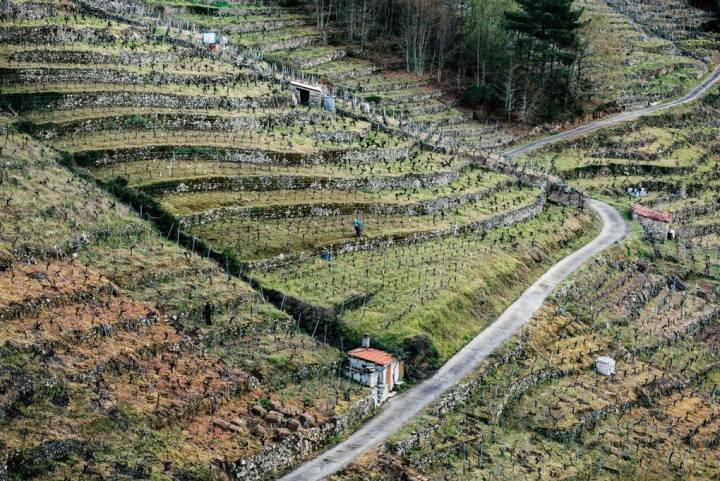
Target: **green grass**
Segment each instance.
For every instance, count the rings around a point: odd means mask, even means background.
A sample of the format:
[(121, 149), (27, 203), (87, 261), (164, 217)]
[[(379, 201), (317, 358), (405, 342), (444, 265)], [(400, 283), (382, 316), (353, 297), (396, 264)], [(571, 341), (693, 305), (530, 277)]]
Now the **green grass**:
[(490, 322), (544, 266), (589, 240), (597, 232), (591, 219), (583, 215), (563, 214), (560, 209), (550, 207), (539, 217), (511, 227), (500, 228), (486, 234), (451, 237), (408, 246), (387, 248), (381, 252), (362, 252), (337, 257), (328, 263), (318, 259), (301, 265), (260, 275), (267, 284), (314, 303), (329, 306), (337, 305), (353, 294), (375, 294), (362, 307), (342, 315), (343, 322), (355, 337), (369, 331), (379, 345), (395, 350), (400, 350), (405, 339), (415, 335), (428, 335), (439, 354), (436, 363), (442, 362)]

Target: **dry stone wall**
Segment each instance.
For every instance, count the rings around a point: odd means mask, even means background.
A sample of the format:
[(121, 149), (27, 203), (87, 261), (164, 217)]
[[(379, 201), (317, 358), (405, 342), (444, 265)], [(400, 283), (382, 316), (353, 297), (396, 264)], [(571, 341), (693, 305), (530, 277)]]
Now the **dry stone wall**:
[(270, 129), (282, 125), (291, 125), (297, 123), (312, 123), (321, 121), (326, 117), (319, 112), (298, 112), (270, 113), (258, 115), (245, 115), (227, 116), (207, 114), (200, 112), (162, 113), (141, 114), (143, 122), (141, 126), (132, 126), (132, 121), (135, 116), (123, 115), (78, 120), (60, 123), (48, 123), (28, 125), (26, 131), (37, 137), (47, 140), (62, 136), (67, 136), (121, 128), (153, 130), (186, 130), (220, 132), (241, 132), (247, 130), (257, 130)]
[(52, 92), (30, 96), (26, 94), (0, 94), (0, 101), (10, 105), (18, 112), (34, 110), (54, 110), (84, 108), (122, 107), (181, 109), (197, 109), (241, 110), (253, 107), (257, 108), (276, 107), (289, 105), (291, 98), (287, 95), (279, 94), (252, 98), (215, 95), (188, 95), (153, 92), (133, 92), (118, 90), (102, 90), (82, 93), (68, 93)]
[(221, 177), (210, 179), (191, 179), (156, 183), (139, 187), (143, 192), (154, 195), (167, 194), (179, 194), (191, 192), (203, 192), (219, 190), (242, 191), (298, 190), (306, 189), (321, 190), (325, 189), (344, 190), (370, 190), (424, 188), (436, 187), (446, 185), (456, 179), (459, 174), (455, 171), (422, 174), (415, 173), (390, 176), (360, 178), (346, 177), (327, 177), (292, 175), (269, 175), (233, 177)]
[(426, 215), (432, 215), (436, 212), (487, 197), (496, 192), (511, 188), (512, 182), (507, 181), (485, 190), (453, 196), (444, 196), (416, 203), (399, 204), (385, 203), (346, 203), (332, 204), (324, 203), (293, 205), (295, 204), (264, 207), (234, 208), (220, 208), (209, 211), (180, 217), (180, 223), (185, 226), (210, 223), (221, 219), (240, 218), (263, 219), (281, 219), (305, 217), (321, 217), (349, 215), (357, 211), (371, 213), (375, 215), (396, 215), (400, 214), (409, 216)]
[[(267, 149), (230, 147), (161, 145), (157, 146), (130, 147), (126, 148), (86, 151), (76, 154), (76, 161), (81, 165), (106, 165), (165, 158), (174, 158), (178, 160), (193, 160), (204, 159), (216, 161), (275, 165), (319, 165), (340, 162), (356, 162), (367, 163), (397, 160), (408, 156), (410, 151), (409, 147), (391, 148), (356, 148), (329, 150), (308, 153), (271, 151)], [(178, 188), (177, 182), (169, 182), (159, 188), (166, 191)], [(207, 181), (199, 180), (197, 190), (204, 190), (203, 186)], [(223, 182), (223, 179), (214, 179), (213, 182)], [(211, 190), (218, 190), (213, 187), (207, 187)]]
[(243, 80), (243, 76), (226, 74), (182, 74), (157, 72), (145, 73), (134, 72), (126, 70), (107, 68), (89, 68), (85, 69), (65, 68), (0, 68), (0, 84), (8, 85), (46, 83), (85, 83), (131, 85), (164, 85), (169, 84), (192, 85), (206, 85), (210, 86), (234, 83)]
[(306, 429), (301, 432), (295, 433), (283, 440), (266, 448), (250, 458), (240, 459), (234, 462), (230, 469), (233, 476), (239, 480), (253, 481), (264, 479), (268, 473), (280, 473), (298, 464), (309, 457), (320, 449), (332, 438), (357, 426), (365, 419), (374, 412), (375, 408), (374, 398), (371, 394), (355, 402), (345, 413), (320, 426)]
[(55, 5), (43, 2), (28, 1), (21, 3), (9, 3), (9, 8), (5, 9), (0, 6), (0, 19), (4, 19), (11, 20), (16, 19), (35, 20), (43, 18), (56, 16), (57, 12)]
[(327, 41), (325, 34), (321, 35), (308, 35), (260, 43), (253, 45), (253, 49), (259, 51), (263, 52), (294, 49), (304, 47), (310, 45), (325, 44)]
[(147, 65), (174, 62), (180, 59), (179, 55), (173, 52), (168, 51), (154, 52), (131, 52), (123, 51), (116, 54), (107, 54), (99, 52), (87, 51), (31, 50), (26, 50), (19, 52), (13, 53), (10, 57), (13, 62), (24, 63), (61, 63), (91, 65), (110, 64), (133, 65)]
[(148, 33), (146, 29), (141, 27), (131, 30), (123, 30), (119, 34), (109, 29), (100, 27), (85, 27), (78, 29), (60, 25), (40, 25), (36, 26), (23, 26), (3, 27), (0, 31), (0, 43), (13, 44), (26, 44), (30, 42), (36, 43), (55, 44), (70, 42), (103, 43), (113, 43), (122, 39), (145, 38)]

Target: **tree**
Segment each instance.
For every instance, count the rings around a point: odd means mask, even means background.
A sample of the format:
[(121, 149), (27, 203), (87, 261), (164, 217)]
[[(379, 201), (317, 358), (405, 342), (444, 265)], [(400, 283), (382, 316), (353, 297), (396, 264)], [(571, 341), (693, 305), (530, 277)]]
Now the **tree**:
[(314, 10), (316, 21), (316, 26), (321, 29), (326, 28), (330, 20), (333, 10), (334, 4), (334, 0), (314, 0)]
[(402, 44), (405, 57), (407, 70), (419, 75), (424, 73), (429, 51), (429, 46), (432, 33), (433, 15), (437, 0), (402, 0)]
[(570, 84), (573, 79), (572, 68), (576, 61), (579, 42), (577, 31), (581, 24), (580, 19), (583, 10), (573, 10), (573, 0), (517, 0), (519, 9), (505, 12), (505, 27), (514, 37), (514, 46), (524, 72), (524, 81), (523, 104), (527, 105), (532, 91), (540, 91), (545, 99), (543, 117), (552, 118), (556, 113), (559, 106), (567, 106), (572, 99)]
[(507, 57), (508, 34), (503, 27), (504, 12), (512, 6), (509, 0), (470, 0), (464, 19), (463, 35), (465, 42), (467, 64), (471, 65), (475, 84), (489, 84), (495, 80), (495, 74), (501, 71), (501, 66)]

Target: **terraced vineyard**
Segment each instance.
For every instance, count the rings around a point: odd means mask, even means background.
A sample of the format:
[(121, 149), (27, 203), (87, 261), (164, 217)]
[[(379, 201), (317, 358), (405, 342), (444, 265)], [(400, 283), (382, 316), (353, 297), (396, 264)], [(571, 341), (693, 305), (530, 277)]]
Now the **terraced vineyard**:
[[(146, 5), (144, 13), (160, 24), (171, 24), (190, 39), (201, 31), (217, 31), (230, 49), (245, 57), (268, 62), (275, 75), (285, 78), (303, 78), (310, 82), (323, 84), (343, 109), (367, 117), (361, 103), (367, 102), (376, 118), (387, 125), (393, 125), (414, 136), (446, 148), (476, 152), (496, 151), (535, 133), (509, 123), (479, 122), (467, 111), (458, 106), (453, 94), (428, 76), (419, 77), (398, 68), (399, 60), (370, 58), (367, 52), (359, 52), (331, 27), (321, 29), (317, 27), (312, 6), (303, 5), (289, 8), (241, 3), (215, 7), (188, 2), (143, 0)], [(584, 38), (587, 45), (584, 60), (591, 84), (589, 117), (625, 109), (636, 108), (679, 96), (688, 90), (717, 63), (718, 37), (714, 34), (701, 32), (700, 26), (710, 18), (708, 13), (675, 0), (664, 0), (650, 5), (641, 1), (582, 0), (578, 6), (585, 10)]]
[[(545, 267), (594, 236), (597, 222), (590, 213), (574, 208), (532, 176), (482, 159), (439, 151), (379, 124), (351, 116), (293, 106), (286, 85), (258, 75), (254, 67), (239, 66), (207, 54), (181, 38), (90, 8), (88, 2), (13, 3), (14, 14), (3, 19), (0, 71), (4, 163), (0, 186), (2, 360), (0, 454), (3, 479), (216, 479), (226, 477), (257, 479), (288, 469), (357, 425), (376, 408), (371, 391), (339, 376), (343, 353), (369, 331), (375, 344), (407, 359), (411, 380), (426, 375), (487, 325)], [(356, 215), (365, 222), (363, 236), (356, 239), (352, 224)], [(262, 24), (274, 8), (242, 19)]]
[[(252, 456), (270, 440), (291, 436), (291, 431), (316, 433), (334, 416), (353, 412), (353, 402), (368, 394), (334, 376), (341, 354), (294, 329), (294, 320), (271, 306), (243, 282), (229, 277), (213, 262), (167, 240), (148, 222), (102, 191), (86, 178), (75, 176), (59, 165), (53, 152), (26, 137), (8, 131), (2, 191), (2, 259), (0, 317), (2, 321), (2, 427), (3, 471), (13, 478), (57, 479), (82, 477), (185, 476), (201, 479), (225, 470), (212, 460)], [(202, 321), (206, 302), (213, 304), (212, 326)], [(332, 393), (344, 383), (349, 398), (336, 399)], [(334, 381), (318, 382), (317, 373), (328, 373)]]
[[(717, 475), (717, 422), (718, 418), (716, 338), (718, 316), (717, 282), (697, 278), (683, 285), (683, 291), (668, 286), (667, 265), (661, 261), (633, 261), (627, 252), (646, 248), (635, 240), (598, 259), (553, 296), (520, 335), (460, 387), (457, 395), (437, 404), (426, 416), (389, 441), (381, 455), (367, 465), (361, 463), (330, 479), (381, 479), (379, 476), (418, 479), (481, 479), (495, 476), (502, 479), (524, 479), (530, 476), (540, 479), (711, 479)], [(590, 364), (597, 354), (609, 354), (618, 360), (617, 376), (604, 377), (591, 370)]]
[[(669, 260), (679, 263), (689, 272), (717, 278), (717, 243), (720, 176), (717, 154), (720, 135), (717, 118), (720, 105), (718, 92), (716, 88), (698, 103), (680, 110), (643, 118), (618, 128), (604, 131), (578, 141), (573, 141), (544, 150), (532, 161), (546, 166), (584, 191), (626, 207), (631, 203), (638, 203), (672, 214), (676, 240), (656, 246), (658, 253)], [(644, 189), (645, 195), (638, 198), (630, 194)]]
[[(269, 479), (314, 456), (359, 426), (377, 409), (373, 391), (340, 375), (346, 353), (368, 332), (374, 345), (404, 360), (408, 383), (425, 378), (493, 321), (541, 272), (597, 235), (599, 223), (576, 186), (625, 207), (627, 187), (644, 187), (651, 193), (641, 202), (673, 212), (679, 223), (677, 241), (646, 246), (637, 238), (597, 263), (556, 297), (508, 358), (479, 378), (466, 414), (445, 415), (428, 438), (456, 475), (510, 477), (521, 451), (505, 447), (540, 438), (550, 454), (526, 462), (545, 476), (575, 452), (558, 453), (563, 442), (577, 445), (578, 473), (598, 473), (600, 452), (631, 473), (631, 459), (623, 449), (583, 451), (583, 435), (592, 446), (608, 441), (590, 426), (610, 422), (612, 410), (630, 410), (638, 418), (685, 405), (676, 422), (659, 417), (635, 431), (622, 422), (627, 436), (648, 436), (673, 468), (703, 478), (715, 465), (697, 457), (698, 447), (716, 448), (713, 378), (717, 287), (717, 94), (680, 112), (643, 119), (628, 127), (550, 149), (516, 164), (476, 153), (502, 148), (530, 132), (476, 122), (428, 78), (418, 78), (358, 55), (330, 29), (316, 29), (306, 9), (232, 2), (45, 0), (3, 2), (0, 18), (0, 322), (0, 479), (154, 479), (158, 480)], [(638, 48), (638, 73), (619, 67), (624, 50), (598, 56), (616, 68), (596, 72), (621, 81), (653, 74), (666, 88), (637, 81), (631, 98), (618, 99), (617, 106), (642, 104), (678, 95), (712, 65), (713, 37), (693, 34), (700, 15), (679, 26), (657, 21), (658, 9), (640, 9), (597, 3), (592, 18), (608, 19), (619, 43), (629, 30), (661, 48)], [(321, 82), (338, 97), (335, 112), (295, 105), (287, 83), (296, 77)], [(378, 473), (445, 475), (420, 443), (376, 469)], [(586, 357), (602, 351), (625, 356), (633, 364), (596, 396)], [(554, 390), (532, 384), (538, 395), (520, 399), (519, 375), (558, 382)], [(500, 436), (502, 448), (457, 460), (487, 436)], [(202, 46), (202, 31), (217, 30), (229, 43), (215, 53)], [(570, 181), (568, 186), (527, 166), (546, 168)], [(503, 381), (512, 386), (501, 402), (491, 394)], [(675, 288), (686, 281), (683, 293), (663, 290), (669, 279)], [(594, 288), (591, 313), (581, 296)], [(356, 217), (363, 221), (362, 236), (352, 230)], [(663, 437), (669, 425), (682, 433)]]
[(708, 70), (708, 65), (717, 64), (718, 40), (716, 35), (701, 32), (700, 26), (711, 18), (707, 12), (689, 7), (686, 3), (671, 0), (656, 2), (626, 1), (603, 1), (589, 0), (579, 3), (585, 9), (585, 34), (588, 41), (588, 69), (593, 85), (598, 90), (593, 92), (599, 110), (635, 109), (680, 95), (690, 89)]
[[(630, 204), (639, 204), (671, 214), (674, 240), (646, 240), (646, 232), (636, 223), (628, 240), (598, 258), (555, 292), (524, 330), (469, 377), (388, 442), (331, 479), (705, 479), (715, 479), (720, 471), (718, 461), (717, 337), (719, 316), (720, 268), (717, 213), (720, 206), (718, 183), (718, 93), (717, 86), (695, 104), (627, 123), (525, 155), (519, 161), (549, 169), (569, 183), (611, 203), (629, 215)], [(598, 374), (593, 363), (598, 356), (609, 356), (617, 361), (617, 374), (608, 377)]]

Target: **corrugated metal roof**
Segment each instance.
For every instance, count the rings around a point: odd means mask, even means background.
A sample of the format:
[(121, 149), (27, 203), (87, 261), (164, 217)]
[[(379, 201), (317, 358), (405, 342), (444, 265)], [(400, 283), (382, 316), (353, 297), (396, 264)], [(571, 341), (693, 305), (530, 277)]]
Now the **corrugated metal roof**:
[(382, 365), (386, 365), (391, 363), (393, 359), (393, 356), (387, 352), (372, 348), (361, 348), (352, 349), (348, 354), (349, 356), (353, 357), (374, 363)]
[(660, 212), (641, 205), (633, 204), (631, 207), (632, 211), (637, 215), (659, 221), (669, 223), (672, 219), (672, 214)]

